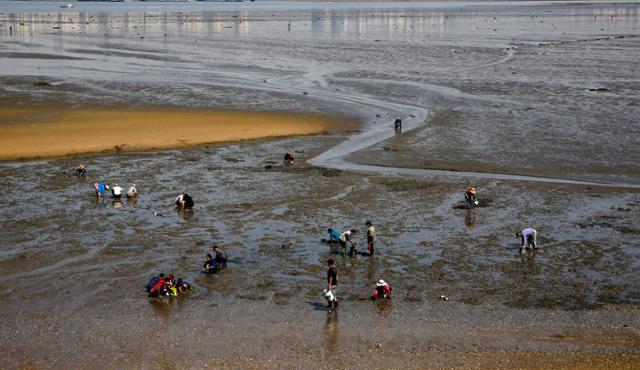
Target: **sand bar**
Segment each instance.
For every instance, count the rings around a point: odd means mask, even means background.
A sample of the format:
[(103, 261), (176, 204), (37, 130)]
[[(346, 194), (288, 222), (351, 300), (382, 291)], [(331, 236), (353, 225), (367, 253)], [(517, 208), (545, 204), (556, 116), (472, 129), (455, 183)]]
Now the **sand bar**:
[(338, 126), (342, 120), (335, 117), (286, 113), (156, 109), (136, 110), (105, 108), (83, 109), (51, 108), (0, 108), (0, 160), (9, 160), (69, 156), (77, 154), (177, 148), (208, 144), (278, 137), (316, 134)]

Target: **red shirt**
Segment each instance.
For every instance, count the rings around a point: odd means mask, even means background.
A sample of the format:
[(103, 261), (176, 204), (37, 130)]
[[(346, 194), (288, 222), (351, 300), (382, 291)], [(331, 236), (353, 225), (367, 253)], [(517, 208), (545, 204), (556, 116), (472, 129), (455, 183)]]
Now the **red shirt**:
[(160, 280), (151, 288), (150, 292), (153, 292), (151, 293), (158, 291), (158, 293), (161, 286), (163, 289), (167, 289), (167, 285), (165, 281), (164, 280)]

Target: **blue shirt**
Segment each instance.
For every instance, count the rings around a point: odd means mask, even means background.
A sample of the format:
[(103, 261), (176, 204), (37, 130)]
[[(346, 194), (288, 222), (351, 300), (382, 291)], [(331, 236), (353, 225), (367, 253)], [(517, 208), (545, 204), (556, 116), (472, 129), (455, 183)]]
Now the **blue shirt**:
[(339, 241), (340, 233), (335, 230), (332, 230), (329, 234), (329, 240)]

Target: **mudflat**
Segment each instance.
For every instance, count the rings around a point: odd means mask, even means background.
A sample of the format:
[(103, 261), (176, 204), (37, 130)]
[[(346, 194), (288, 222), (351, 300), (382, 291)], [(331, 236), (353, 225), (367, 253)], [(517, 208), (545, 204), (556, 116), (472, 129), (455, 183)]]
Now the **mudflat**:
[[(0, 12), (0, 105), (16, 112), (64, 107), (64, 111), (151, 112), (209, 111), (296, 112), (311, 116), (352, 117), (316, 134), (141, 152), (124, 150), (41, 160), (0, 163), (0, 186), (4, 191), (0, 217), (0, 307), (4, 368), (422, 368), (636, 369), (639, 361), (640, 303), (640, 181), (639, 112), (640, 6), (634, 3), (213, 3), (77, 3), (67, 10), (48, 2), (2, 2)], [(359, 252), (365, 252), (365, 221), (375, 224), (379, 236), (375, 255), (344, 256), (339, 249), (321, 242), (328, 227), (342, 231), (356, 227)], [(188, 280), (196, 288), (186, 295), (162, 299), (147, 298), (143, 284), (162, 271)], [(138, 199), (95, 198), (93, 182), (138, 186)], [(339, 310), (325, 310), (326, 259), (337, 260)], [(203, 259), (215, 243), (229, 254), (228, 268), (213, 276), (200, 273)], [(539, 231), (539, 248), (519, 255), (515, 231), (534, 226)], [(391, 301), (370, 301), (373, 286), (382, 277), (394, 287)], [(174, 209), (173, 198), (183, 190), (193, 196), (195, 209), (184, 212)], [(468, 185), (478, 188), (479, 208), (466, 210), (462, 193)], [(285, 151), (297, 157), (293, 166), (281, 165)], [(89, 169), (85, 177), (72, 174), (79, 162)], [(395, 118), (403, 119), (402, 133), (392, 129)], [(344, 126), (353, 118), (362, 125)]]

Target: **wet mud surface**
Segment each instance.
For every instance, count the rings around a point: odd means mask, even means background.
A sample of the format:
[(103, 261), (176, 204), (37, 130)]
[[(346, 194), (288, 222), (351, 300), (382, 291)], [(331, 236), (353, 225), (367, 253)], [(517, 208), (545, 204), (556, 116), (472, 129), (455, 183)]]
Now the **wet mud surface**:
[[(633, 368), (638, 362), (640, 283), (640, 192), (632, 189), (451, 177), (366, 173), (317, 167), (305, 163), (346, 140), (342, 133), (151, 153), (134, 153), (0, 164), (0, 188), (5, 189), (0, 248), (0, 296), (5, 364), (8, 368), (203, 368), (452, 368)], [(362, 10), (332, 8), (328, 11), (314, 9), (176, 13), (143, 17), (140, 13), (70, 12), (71, 22), (55, 15), (0, 12), (1, 53), (14, 56), (0, 59), (2, 104), (89, 106), (175, 106), (345, 114), (366, 122), (355, 135), (392, 127), (393, 117), (411, 112), (404, 133), (345, 157), (346, 161), (380, 166), (483, 171), (638, 184), (639, 153), (634, 140), (637, 105), (636, 71), (638, 12), (636, 5), (596, 5), (404, 9), (400, 6)], [(364, 224), (369, 219), (377, 226), (379, 240), (374, 257), (344, 257), (324, 242), (326, 227), (360, 230), (359, 249), (365, 251)], [(161, 270), (190, 280), (197, 289), (177, 299), (148, 300), (142, 286)], [(322, 308), (327, 258), (338, 260), (340, 310), (331, 313)], [(138, 201), (94, 200), (93, 182), (139, 186)], [(229, 268), (214, 276), (199, 274), (201, 261), (215, 243), (230, 254)], [(520, 256), (515, 232), (527, 226), (538, 228), (540, 249)], [(393, 286), (394, 300), (388, 303), (368, 301), (375, 281), (382, 277)], [(195, 210), (182, 214), (173, 209), (173, 198), (184, 189), (195, 198)], [(464, 188), (471, 184), (479, 190), (480, 207), (468, 212), (462, 205)], [(68, 173), (81, 161), (90, 168), (85, 179)], [(279, 165), (286, 150), (296, 155), (294, 166)], [(612, 92), (587, 91), (604, 85)], [(58, 57), (53, 65), (42, 53)]]

